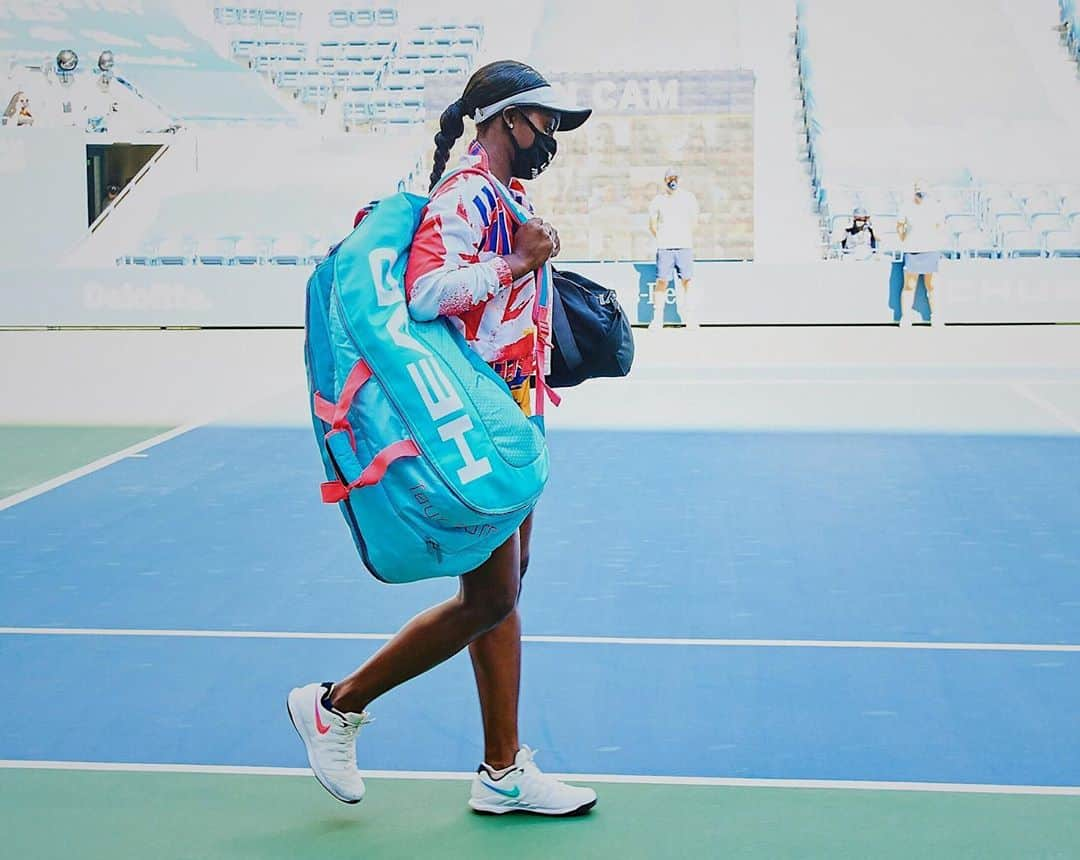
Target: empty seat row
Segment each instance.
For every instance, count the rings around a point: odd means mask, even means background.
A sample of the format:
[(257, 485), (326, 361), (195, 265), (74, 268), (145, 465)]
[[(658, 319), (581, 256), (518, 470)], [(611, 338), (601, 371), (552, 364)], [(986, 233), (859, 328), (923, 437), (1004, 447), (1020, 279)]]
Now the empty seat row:
[(117, 259), (117, 265), (168, 266), (195, 265), (217, 266), (284, 265), (307, 265), (321, 261), (335, 240), (301, 235), (290, 235), (277, 237), (237, 236), (196, 239), (188, 237), (170, 237), (147, 242), (138, 252), (122, 256)]
[(225, 26), (278, 28), (299, 29), (302, 21), (302, 12), (294, 9), (227, 6), (222, 6), (214, 8), (214, 16), (216, 23)]
[(347, 121), (353, 123), (378, 122), (386, 122), (394, 124), (411, 124), (424, 121), (426, 117), (426, 109), (422, 100), (410, 99), (392, 100), (376, 96), (375, 100), (364, 102), (349, 102), (344, 107), (344, 114)]
[[(1043, 257), (1080, 258), (1080, 223), (1066, 230), (1042, 232), (1031, 230), (1014, 231), (1002, 234), (978, 227), (954, 232), (950, 247), (941, 250), (952, 258), (1039, 258)], [(874, 229), (880, 252), (900, 254), (904, 249), (894, 228)], [(831, 250), (833, 256), (840, 256), (839, 243), (834, 243)]]
[(283, 89), (305, 90), (311, 88), (317, 88), (328, 92), (333, 90), (356, 91), (372, 91), (379, 86), (379, 75), (375, 72), (364, 70), (335, 70), (330, 72), (320, 69), (307, 69), (305, 70), (285, 70), (277, 72), (274, 76), (275, 85)]
[(384, 59), (390, 57), (394, 52), (397, 46), (397, 41), (386, 39), (379, 40), (321, 41), (318, 46), (317, 54), (320, 58), (325, 57), (352, 59)]
[(478, 35), (471, 31), (465, 31), (455, 35), (443, 35), (415, 36), (407, 41), (404, 46), (407, 50), (422, 51), (432, 48), (440, 48), (445, 49), (463, 46), (478, 48), (480, 39)]
[(379, 8), (370, 7), (358, 9), (333, 9), (329, 11), (328, 16), (329, 26), (337, 28), (383, 26), (395, 26), (398, 22), (398, 11), (394, 8)]
[(484, 31), (483, 24), (476, 22), (460, 23), (444, 22), (442, 23), (432, 22), (420, 24), (415, 28), (419, 33), (426, 34), (456, 34), (470, 31), (482, 38)]
[(430, 58), (410, 57), (398, 57), (393, 60), (390, 66), (390, 72), (408, 75), (430, 76), (441, 75), (467, 75), (470, 70), (470, 63), (462, 57), (434, 57)]
[(308, 43), (297, 40), (276, 40), (236, 39), (231, 42), (231, 52), (234, 59), (245, 58), (266, 57), (305, 58), (308, 54)]

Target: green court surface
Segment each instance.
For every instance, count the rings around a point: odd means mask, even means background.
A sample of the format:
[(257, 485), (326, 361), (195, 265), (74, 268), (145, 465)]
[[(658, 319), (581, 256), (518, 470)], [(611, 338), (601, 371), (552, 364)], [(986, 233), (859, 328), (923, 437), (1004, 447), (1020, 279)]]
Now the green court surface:
[(14, 494), (148, 439), (168, 429), (163, 427), (63, 426), (26, 426), (0, 426), (0, 498)]
[(483, 856), (526, 858), (830, 858), (898, 858), (981, 858), (1075, 858), (1080, 856), (1080, 798), (881, 791), (607, 784), (597, 785), (601, 803), (591, 816), (574, 819), (476, 816), (466, 809), (467, 782), (369, 779), (367, 799), (354, 808), (335, 803), (311, 779), (295, 776), (271, 776), (23, 770), (0, 770), (0, 829), (5, 856), (35, 858), (238, 858), (467, 858)]

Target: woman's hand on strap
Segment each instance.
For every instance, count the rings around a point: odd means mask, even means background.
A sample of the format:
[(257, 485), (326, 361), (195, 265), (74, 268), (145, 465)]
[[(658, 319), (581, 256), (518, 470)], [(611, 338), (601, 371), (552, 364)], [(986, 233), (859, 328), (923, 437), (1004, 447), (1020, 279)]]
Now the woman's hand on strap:
[(520, 226), (514, 236), (514, 251), (505, 258), (511, 269), (515, 279), (529, 272), (535, 271), (545, 264), (549, 259), (558, 256), (560, 245), (558, 234), (554, 227), (539, 218), (532, 218)]

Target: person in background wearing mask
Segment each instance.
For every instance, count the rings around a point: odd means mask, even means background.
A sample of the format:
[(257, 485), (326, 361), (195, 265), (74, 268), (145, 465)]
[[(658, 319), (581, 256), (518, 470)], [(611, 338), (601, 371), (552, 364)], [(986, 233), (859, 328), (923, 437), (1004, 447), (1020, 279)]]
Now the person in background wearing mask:
[[(446, 319), (461, 334), (463, 342), (507, 382), (507, 394), (528, 414), (530, 383), (536, 373), (534, 306), (537, 270), (560, 252), (559, 236), (553, 225), (535, 216), (520, 225), (493, 186), (497, 183), (531, 213), (525, 183), (541, 174), (557, 155), (556, 133), (573, 131), (587, 120), (591, 112), (566, 105), (543, 76), (526, 64), (498, 60), (475, 71), (461, 96), (441, 114), (428, 202), (414, 236), (404, 280), (409, 313), (416, 320)], [(567, 784), (539, 770), (532, 750), (519, 742), (518, 710), (521, 674), (521, 620), (517, 607), (528, 562), (533, 519), (531, 512), (520, 528), (479, 567), (461, 577), (459, 593), (413, 618), (362, 666), (338, 682), (314, 683), (294, 689), (287, 698), (290, 715), (306, 746), (313, 773), (326, 790), (345, 803), (357, 803), (366, 791), (357, 767), (355, 742), (358, 730), (371, 721), (366, 709), (385, 693), (467, 649), (472, 662), (480, 702), (484, 739), (484, 758), (474, 774), (469, 805), (476, 813), (528, 813), (551, 816), (583, 814), (598, 801), (592, 789)], [(468, 169), (440, 184), (454, 143), (465, 134), (465, 117), (473, 120), (477, 131), (460, 164)]]
[(901, 327), (910, 327), (915, 316), (914, 304), (919, 275), (923, 275), (931, 312), (931, 322), (935, 327), (943, 324), (939, 313), (935, 309), (935, 277), (938, 272), (942, 250), (948, 246), (948, 238), (945, 227), (945, 212), (941, 204), (927, 195), (923, 182), (915, 181), (913, 188), (912, 203), (901, 211), (897, 224), (897, 232), (903, 248), (904, 283), (901, 299)]
[(3, 115), (3, 124), (17, 126), (32, 126), (34, 121), (30, 108), (29, 98), (24, 91), (17, 91), (11, 99)]
[(682, 288), (682, 298), (678, 305), (679, 314), (686, 325), (696, 327), (698, 322), (691, 309), (689, 295), (693, 272), (693, 232), (699, 218), (699, 206), (694, 193), (680, 189), (678, 170), (669, 167), (665, 174), (665, 186), (661, 194), (656, 196), (649, 207), (649, 228), (657, 243), (657, 279), (654, 284), (653, 303), (654, 313), (650, 329), (662, 329), (668, 285), (677, 272)]
[(869, 259), (877, 249), (877, 239), (870, 222), (870, 215), (864, 207), (859, 207), (854, 210), (852, 224), (843, 231), (840, 244), (844, 258), (859, 260)]

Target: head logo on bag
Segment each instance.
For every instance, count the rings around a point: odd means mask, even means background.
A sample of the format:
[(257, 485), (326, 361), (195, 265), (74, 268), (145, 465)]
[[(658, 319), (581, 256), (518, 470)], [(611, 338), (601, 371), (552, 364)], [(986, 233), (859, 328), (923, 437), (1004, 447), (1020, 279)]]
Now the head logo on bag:
[(305, 351), (314, 426), (327, 477), (322, 498), (339, 504), (368, 570), (384, 581), (402, 582), (440, 576), (458, 576), (478, 566), (519, 527), (538, 499), (548, 478), (548, 452), (541, 428), (522, 414), (502, 381), (467, 345), (446, 319), (418, 323), (409, 316), (402, 284), (409, 247), (426, 199), (401, 192), (380, 202), (314, 272), (308, 282)]
[(465, 434), (474, 428), (460, 396), (431, 351), (409, 334), (409, 317), (401, 284), (393, 276), (391, 266), (399, 255), (393, 248), (375, 248), (368, 256), (378, 304), (382, 307), (394, 306), (387, 333), (399, 348), (417, 353), (422, 357), (404, 365), (432, 421), (439, 422), (450, 416), (457, 416), (438, 425), (439, 437), (445, 442), (452, 443), (460, 453), (465, 465), (456, 471), (459, 479), (464, 485), (491, 473), (492, 469), (486, 457), (477, 458), (470, 448)]

